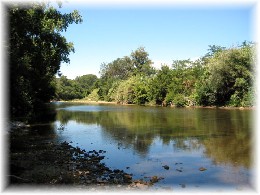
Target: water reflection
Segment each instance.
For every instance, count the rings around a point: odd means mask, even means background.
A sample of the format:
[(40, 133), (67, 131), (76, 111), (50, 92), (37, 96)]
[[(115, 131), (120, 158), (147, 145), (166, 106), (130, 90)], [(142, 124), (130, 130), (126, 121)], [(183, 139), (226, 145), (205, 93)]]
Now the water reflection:
[(61, 124), (66, 126), (70, 121), (74, 121), (78, 124), (99, 125), (103, 128), (102, 136), (109, 137), (118, 143), (118, 147), (127, 148), (131, 148), (140, 155), (145, 157), (155, 139), (160, 139), (164, 145), (168, 145), (174, 143), (174, 148), (184, 150), (199, 150), (204, 147), (204, 155), (212, 159), (213, 163), (231, 164), (234, 166), (242, 166), (246, 168), (250, 167), (251, 142), (252, 122), (252, 111), (246, 110), (198, 109), (178, 109), (129, 106), (123, 106), (73, 105), (59, 105), (56, 118)]

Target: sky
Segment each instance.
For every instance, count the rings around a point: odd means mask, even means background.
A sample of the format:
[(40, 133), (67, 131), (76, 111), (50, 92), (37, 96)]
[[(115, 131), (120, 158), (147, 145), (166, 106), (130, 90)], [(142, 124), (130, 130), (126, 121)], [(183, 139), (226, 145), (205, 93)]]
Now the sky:
[(75, 53), (70, 53), (70, 64), (61, 64), (61, 72), (70, 79), (87, 74), (94, 74), (99, 76), (100, 65), (103, 63), (108, 63), (118, 58), (126, 56), (130, 56), (131, 52), (140, 47), (144, 47), (149, 54), (149, 58), (153, 61), (156, 68), (160, 68), (161, 64), (171, 65), (173, 60), (190, 59), (196, 59), (204, 55), (208, 52), (209, 45), (216, 45), (223, 46), (228, 48), (240, 44), (244, 41), (254, 41), (253, 27), (254, 25), (253, 10), (254, 6), (251, 4), (218, 6), (210, 5), (206, 6), (200, 5), (196, 6), (186, 4), (185, 6), (175, 5), (146, 6), (145, 4), (141, 6), (130, 6), (126, 5), (122, 6), (114, 5), (110, 6), (102, 5), (95, 5), (84, 3), (72, 3), (66, 2), (60, 10), (62, 13), (69, 13), (75, 9), (78, 10), (83, 19), (83, 23), (70, 25), (67, 31), (62, 33), (68, 41), (74, 43)]

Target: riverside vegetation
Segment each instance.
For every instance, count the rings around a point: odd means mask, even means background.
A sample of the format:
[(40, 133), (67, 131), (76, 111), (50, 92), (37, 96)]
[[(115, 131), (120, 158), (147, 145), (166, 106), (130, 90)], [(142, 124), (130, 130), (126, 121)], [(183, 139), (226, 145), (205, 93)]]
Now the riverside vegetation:
[[(127, 56), (118, 58), (111, 62), (102, 64), (100, 70), (100, 79), (95, 75), (88, 75), (80, 76), (73, 80), (68, 79), (59, 72), (61, 62), (69, 63), (69, 54), (74, 51), (73, 43), (68, 42), (61, 32), (65, 31), (70, 24), (83, 22), (82, 18), (76, 10), (68, 14), (63, 14), (56, 8), (47, 3), (30, 3), (25, 6), (20, 3), (8, 3), (6, 13), (10, 25), (8, 49), (10, 87), (9, 91), (10, 103), (9, 112), (11, 121), (22, 120), (28, 123), (38, 117), (45, 118), (55, 116), (54, 112), (47, 116), (45, 104), (52, 100), (65, 100), (82, 99), (94, 101), (113, 101), (124, 104), (174, 105), (179, 106), (191, 105), (214, 106), (254, 106), (255, 90), (253, 84), (255, 80), (255, 44), (244, 41), (241, 45), (229, 48), (214, 45), (209, 47), (209, 52), (202, 57), (195, 61), (188, 60), (173, 60), (172, 66), (162, 65), (159, 71), (152, 67), (153, 63), (144, 47), (140, 47)], [(34, 137), (33, 139), (24, 139), (28, 128), (18, 128), (12, 127), (9, 133), (10, 139), (10, 183), (38, 183), (51, 184), (64, 183), (77, 184), (82, 183), (99, 184), (124, 183), (129, 184), (133, 183), (130, 175), (119, 170), (111, 170), (101, 163), (103, 151), (91, 151), (87, 152), (71, 146), (67, 142), (59, 143), (43, 142)], [(148, 182), (153, 183), (161, 179), (155, 176)], [(90, 167), (94, 166), (100, 169), (96, 172)], [(27, 173), (28, 169), (39, 171)], [(86, 171), (92, 176), (86, 178)], [(27, 164), (29, 159), (35, 161)], [(52, 165), (48, 170), (43, 169)], [(39, 172), (40, 169), (48, 173)], [(57, 73), (60, 78), (55, 78)], [(94, 154), (93, 158), (88, 156)]]
[(157, 70), (152, 66), (153, 62), (149, 59), (149, 55), (142, 46), (130, 54), (132, 55), (119, 58), (109, 63), (101, 65), (100, 72), (100, 78), (92, 74), (80, 76), (73, 80), (69, 79), (64, 76), (56, 79), (56, 94), (55, 99), (60, 100), (66, 100), (81, 99), (89, 101), (102, 101), (115, 102), (123, 104), (158, 105), (168, 106), (173, 105), (178, 107), (189, 106), (222, 106), (245, 107), (250, 107), (254, 105), (255, 93), (253, 84), (255, 79), (255, 73), (254, 66), (255, 58), (254, 54), (255, 44), (244, 42), (237, 47), (227, 48), (213, 45), (209, 47), (209, 52), (202, 57), (194, 61), (188, 60), (174, 60), (171, 67), (162, 64), (161, 69)]

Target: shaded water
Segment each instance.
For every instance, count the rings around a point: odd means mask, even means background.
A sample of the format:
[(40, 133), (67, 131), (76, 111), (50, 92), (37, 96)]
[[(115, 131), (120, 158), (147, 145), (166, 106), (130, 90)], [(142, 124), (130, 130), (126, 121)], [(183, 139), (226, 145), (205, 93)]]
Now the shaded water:
[[(221, 189), (247, 189), (251, 187), (251, 181), (253, 173), (251, 152), (252, 148), (251, 138), (253, 129), (253, 110), (247, 110), (201, 109), (193, 109), (189, 108), (181, 109), (154, 107), (109, 105), (67, 104), (55, 104), (57, 110), (56, 121), (52, 124), (53, 130), (45, 134), (52, 134), (54, 139), (70, 142), (74, 145), (86, 150), (106, 150), (106, 157), (103, 161), (109, 167), (113, 169), (120, 169), (133, 174), (133, 178), (143, 178), (150, 177), (154, 175), (165, 178), (154, 185), (156, 188), (179, 189), (202, 189), (206, 188)], [(205, 168), (205, 171), (199, 171), (201, 167)], [(163, 167), (165, 165), (169, 166), (168, 170)]]

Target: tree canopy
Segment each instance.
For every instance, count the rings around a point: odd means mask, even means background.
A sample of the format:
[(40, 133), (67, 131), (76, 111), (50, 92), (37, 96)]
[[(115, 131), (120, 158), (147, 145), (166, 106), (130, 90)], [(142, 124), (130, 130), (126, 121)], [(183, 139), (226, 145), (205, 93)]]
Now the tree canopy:
[(209, 46), (208, 53), (194, 61), (189, 59), (181, 60), (173, 60), (171, 66), (166, 65), (162, 65), (160, 69), (156, 70), (152, 67), (152, 61), (149, 59), (148, 54), (143, 47), (139, 48), (131, 53), (130, 56), (119, 58), (107, 64), (103, 63), (100, 70), (101, 76), (95, 83), (91, 96), (85, 95), (85, 98), (90, 99), (112, 101), (125, 104), (148, 104), (184, 106), (191, 105), (214, 106), (250, 106), (254, 105), (255, 90), (253, 86), (255, 79), (255, 53), (255, 44), (247, 42), (243, 42), (242, 44), (235, 47), (227, 48), (215, 45)]
[(40, 104), (47, 102), (55, 96), (55, 74), (59, 72), (61, 62), (69, 63), (69, 53), (75, 51), (72, 43), (67, 41), (65, 37), (61, 35), (61, 31), (66, 31), (69, 25), (73, 23), (78, 23), (82, 22), (82, 18), (76, 10), (68, 14), (63, 14), (59, 11), (49, 4), (43, 3), (27, 3), (25, 7), (22, 3), (10, 3), (7, 7), (7, 14), (9, 22), (9, 46), (8, 44), (10, 75), (10, 114), (13, 116), (23, 115), (37, 108), (39, 108)]

